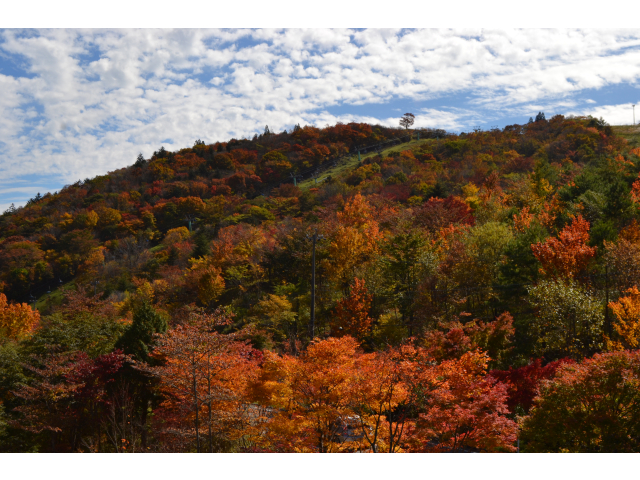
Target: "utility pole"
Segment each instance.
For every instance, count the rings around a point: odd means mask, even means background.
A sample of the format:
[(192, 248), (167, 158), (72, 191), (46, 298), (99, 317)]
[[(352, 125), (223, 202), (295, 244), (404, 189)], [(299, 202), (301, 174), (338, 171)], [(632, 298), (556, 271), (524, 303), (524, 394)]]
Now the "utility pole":
[(608, 265), (605, 265), (605, 297), (606, 295), (605, 302), (605, 327), (608, 334), (610, 336), (612, 335), (612, 331), (611, 324), (609, 316), (609, 282)]
[(633, 124), (635, 127), (635, 106), (637, 105), (633, 104), (632, 106), (633, 110)]
[(313, 245), (312, 250), (312, 273), (311, 296), (310, 321), (310, 333), (312, 340), (315, 336), (315, 257), (316, 243), (318, 236), (316, 231), (315, 231), (312, 238)]
[(325, 238), (322, 235), (318, 235), (316, 229), (311, 237), (312, 241), (312, 271), (311, 294), (310, 317), (310, 323), (309, 327), (311, 338), (315, 338), (315, 289), (316, 284), (315, 279), (316, 265), (315, 256), (316, 246), (317, 240)]

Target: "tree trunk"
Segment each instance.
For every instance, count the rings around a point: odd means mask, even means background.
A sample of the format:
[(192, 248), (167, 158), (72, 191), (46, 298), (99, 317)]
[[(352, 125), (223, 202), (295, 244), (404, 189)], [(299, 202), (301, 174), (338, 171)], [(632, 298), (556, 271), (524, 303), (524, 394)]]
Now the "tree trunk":
[(207, 356), (207, 375), (208, 397), (208, 433), (209, 453), (213, 453), (212, 442), (212, 416), (211, 393), (211, 384), (210, 361), (210, 353)]
[(141, 436), (141, 443), (142, 451), (146, 451), (147, 447), (147, 422), (148, 412), (150, 401), (145, 394), (145, 398), (143, 402), (143, 406), (141, 418), (142, 427)]
[(197, 452), (200, 453), (199, 425), (199, 410), (197, 390), (196, 377), (196, 370), (194, 366), (193, 371), (193, 391), (194, 395), (195, 413), (195, 422), (196, 438), (196, 442)]

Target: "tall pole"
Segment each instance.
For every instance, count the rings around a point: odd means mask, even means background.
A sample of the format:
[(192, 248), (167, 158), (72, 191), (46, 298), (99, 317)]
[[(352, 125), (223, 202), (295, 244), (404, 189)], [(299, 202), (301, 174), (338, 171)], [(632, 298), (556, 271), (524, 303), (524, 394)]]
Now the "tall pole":
[(611, 322), (610, 322), (608, 306), (609, 304), (609, 284), (608, 265), (605, 265), (605, 297), (606, 295), (605, 302), (605, 327), (608, 334), (610, 336), (612, 335)]
[(312, 273), (311, 296), (310, 324), (310, 333), (312, 340), (315, 336), (315, 254), (317, 235), (317, 230), (313, 235), (312, 239), (313, 243), (312, 252)]
[(633, 109), (633, 124), (635, 127), (635, 104), (632, 105)]

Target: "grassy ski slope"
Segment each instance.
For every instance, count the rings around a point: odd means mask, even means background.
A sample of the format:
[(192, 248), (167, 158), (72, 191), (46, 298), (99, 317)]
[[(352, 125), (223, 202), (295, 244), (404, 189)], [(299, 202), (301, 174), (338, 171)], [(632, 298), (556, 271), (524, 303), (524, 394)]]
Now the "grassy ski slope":
[[(357, 153), (341, 161), (334, 167), (332, 167), (322, 172), (317, 179), (317, 184), (321, 183), (329, 176), (334, 177), (355, 169), (359, 167), (358, 157)], [(424, 139), (420, 140), (415, 140), (386, 148), (381, 150), (381, 155), (384, 156), (396, 151), (398, 152), (410, 149), (416, 146), (437, 141), (433, 139)], [(303, 189), (312, 188), (316, 183), (315, 179), (311, 178), (298, 183), (298, 186)], [(379, 154), (375, 151), (360, 155), (362, 160)]]

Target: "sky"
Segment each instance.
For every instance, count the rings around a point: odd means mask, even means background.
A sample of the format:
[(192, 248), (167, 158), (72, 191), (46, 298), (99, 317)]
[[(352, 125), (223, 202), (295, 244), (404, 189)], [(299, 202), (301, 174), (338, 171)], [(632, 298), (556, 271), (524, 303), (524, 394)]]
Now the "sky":
[(632, 104), (640, 103), (640, 29), (178, 29), (0, 29), (0, 213), (12, 203), (19, 207), (37, 193), (54, 192), (68, 184), (133, 164), (140, 152), (146, 158), (162, 146), (171, 151), (190, 146), (199, 138), (207, 143), (254, 136), (268, 125), (271, 131), (289, 130), (296, 124), (322, 126), (352, 121), (395, 126), (406, 111), (416, 115), (415, 127), (441, 128), (454, 132), (524, 123), (541, 111), (547, 115), (594, 115), (614, 125), (633, 123)]

